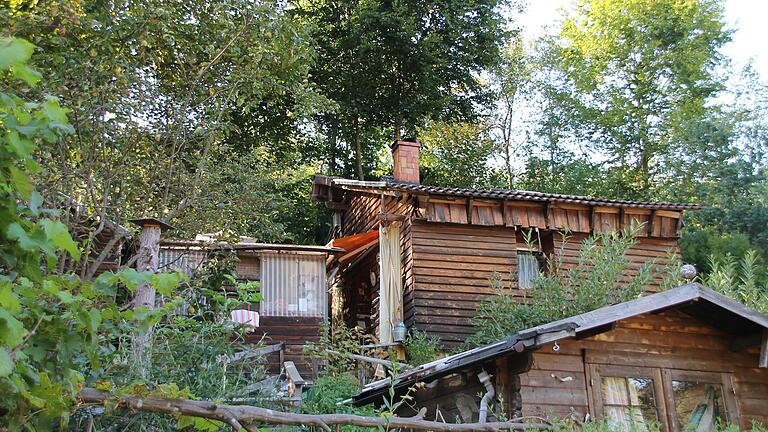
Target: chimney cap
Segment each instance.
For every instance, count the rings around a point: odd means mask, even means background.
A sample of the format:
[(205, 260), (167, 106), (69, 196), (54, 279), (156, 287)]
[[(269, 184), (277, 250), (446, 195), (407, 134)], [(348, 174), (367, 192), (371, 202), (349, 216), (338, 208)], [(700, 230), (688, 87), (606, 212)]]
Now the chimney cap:
[(414, 137), (412, 138), (396, 139), (390, 146), (392, 151), (394, 151), (398, 146), (402, 145), (416, 147), (420, 147), (420, 144), (417, 138)]

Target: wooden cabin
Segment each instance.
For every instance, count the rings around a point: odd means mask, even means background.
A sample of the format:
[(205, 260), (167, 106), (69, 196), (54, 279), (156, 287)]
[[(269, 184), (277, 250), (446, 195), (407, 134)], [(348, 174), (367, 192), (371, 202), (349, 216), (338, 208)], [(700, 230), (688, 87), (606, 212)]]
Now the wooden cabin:
[[(417, 329), (439, 338), (448, 349), (460, 345), (474, 332), (469, 320), (480, 301), (492, 294), (491, 279), (495, 277), (521, 299), (526, 296), (532, 279), (547, 269), (546, 261), (558, 253), (565, 269), (575, 266), (581, 242), (592, 233), (621, 229), (634, 223), (643, 225), (638, 242), (629, 253), (634, 274), (646, 261), (655, 260), (660, 267), (668, 264), (670, 257), (679, 254), (678, 242), (683, 221), (683, 211), (702, 208), (694, 204), (628, 201), (503, 189), (481, 190), (420, 185), (418, 168), (419, 144), (415, 141), (396, 141), (393, 146), (394, 178), (377, 181), (362, 181), (316, 176), (313, 187), (313, 198), (324, 202), (333, 213), (334, 244), (349, 251), (341, 259), (334, 311), (351, 326), (359, 326), (378, 336), (382, 343), (391, 342), (391, 329), (403, 322), (410, 329)], [(661, 280), (654, 280), (648, 289), (656, 292)]]
[[(657, 425), (663, 432), (714, 431), (717, 420), (738, 425), (744, 430), (750, 429), (753, 422), (768, 423), (768, 318), (699, 284), (690, 284), (522, 331), (499, 342), (447, 357), (399, 374), (395, 385), (398, 396), (419, 381), (426, 384), (413, 394), (413, 403), (403, 404), (397, 414), (414, 415), (420, 408), (427, 408), (426, 419), (458, 423), (477, 422), (483, 407), (482, 397), (492, 392), (495, 405), (487, 410), (491, 413), (503, 410), (508, 418), (524, 416), (570, 418), (581, 421), (588, 419), (606, 419), (615, 431), (652, 430), (650, 425)], [(354, 399), (355, 404), (380, 403), (389, 394), (390, 380), (381, 380), (367, 385)], [(492, 378), (480, 383), (484, 373)]]
[(245, 312), (257, 317), (258, 322), (248, 334), (248, 341), (255, 343), (262, 341), (267, 347), (269, 372), (278, 373), (284, 361), (292, 361), (303, 375), (307, 376), (310, 367), (302, 349), (306, 343), (319, 341), (321, 324), (329, 315), (329, 303), (326, 264), (330, 257), (340, 253), (342, 249), (320, 246), (259, 243), (245, 238), (237, 243), (217, 243), (208, 236), (198, 236), (197, 240), (162, 240), (159, 253), (159, 271), (180, 271), (192, 276), (205, 262), (212, 250), (228, 249), (236, 253), (238, 260), (235, 271), (238, 282), (259, 281), (262, 300), (249, 306)]

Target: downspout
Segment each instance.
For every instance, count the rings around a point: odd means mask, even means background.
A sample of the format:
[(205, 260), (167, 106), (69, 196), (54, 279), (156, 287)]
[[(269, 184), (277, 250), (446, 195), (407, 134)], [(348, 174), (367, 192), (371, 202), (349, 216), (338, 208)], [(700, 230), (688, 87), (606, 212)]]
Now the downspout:
[(483, 396), (481, 400), (479, 411), (479, 423), (486, 423), (489, 408), (489, 404), (495, 395), (495, 390), (492, 382), (491, 381), (491, 377), (485, 370), (481, 370), (481, 372), (477, 375), (481, 383), (486, 388), (486, 392)]

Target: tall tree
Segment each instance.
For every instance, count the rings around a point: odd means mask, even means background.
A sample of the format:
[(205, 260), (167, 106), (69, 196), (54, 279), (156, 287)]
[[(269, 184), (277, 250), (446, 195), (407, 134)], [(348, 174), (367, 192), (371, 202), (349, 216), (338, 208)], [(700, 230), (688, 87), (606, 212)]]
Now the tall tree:
[(491, 102), (490, 93), (478, 78), (482, 72), (500, 61), (500, 48), (506, 36), (501, 9), (506, 3), (500, 0), (423, 2), (408, 0), (361, 1), (356, 0), (301, 1), (298, 17), (313, 26), (318, 53), (317, 67), (312, 72), (312, 79), (337, 106), (337, 113), (321, 118), (329, 144), (328, 158), (330, 171), (334, 171), (342, 141), (354, 154), (355, 176), (364, 178), (365, 150), (371, 155), (382, 143), (363, 143), (364, 134), (372, 129), (388, 130), (392, 138), (413, 134), (425, 120), (474, 120), (478, 107)]
[[(313, 54), (307, 33), (294, 23), (279, 4), (241, 0), (208, 1), (153, 0), (139, 2), (120, 2), (59, 0), (0, 9), (0, 22), (6, 33), (26, 37), (40, 48), (35, 64), (50, 78), (38, 92), (61, 96), (66, 103), (75, 134), (42, 149), (40, 182), (48, 204), (72, 209), (65, 213), (74, 232), (87, 232), (79, 239), (87, 251), (107, 221), (123, 222), (126, 217), (148, 214), (171, 219), (186, 227), (187, 210), (198, 201), (212, 161), (240, 147), (265, 147), (280, 150), (287, 138), (264, 134), (250, 126), (260, 123), (293, 130), (320, 106), (320, 98), (307, 79)], [(82, 275), (88, 274), (89, 260), (82, 260)]]
[(723, 7), (718, 0), (630, 0), (619, 2), (604, 0), (577, 0), (573, 13), (565, 16), (560, 33), (549, 41), (545, 59), (549, 67), (550, 87), (547, 92), (549, 101), (544, 124), (566, 138), (563, 142), (573, 146), (583, 145), (597, 154), (607, 166), (618, 167), (622, 170), (614, 179), (617, 183), (617, 193), (625, 197), (650, 195), (655, 178), (664, 167), (670, 154), (678, 126), (688, 119), (697, 117), (707, 110), (707, 102), (723, 87), (714, 70), (724, 61), (719, 49), (730, 39), (730, 32), (724, 28)]

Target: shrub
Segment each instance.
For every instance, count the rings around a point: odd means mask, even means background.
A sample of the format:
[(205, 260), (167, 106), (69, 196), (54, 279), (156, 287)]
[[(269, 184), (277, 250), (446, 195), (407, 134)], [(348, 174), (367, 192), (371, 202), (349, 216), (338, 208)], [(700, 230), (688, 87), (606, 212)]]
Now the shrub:
[(705, 285), (761, 313), (768, 313), (768, 283), (764, 267), (760, 267), (761, 258), (755, 250), (750, 250), (745, 253), (742, 259), (738, 260), (729, 254), (722, 256), (710, 255), (710, 273), (699, 276), (700, 281)]
[(652, 279), (655, 269), (655, 261), (651, 260), (643, 264), (634, 277), (627, 279), (628, 270), (631, 263), (627, 255), (628, 250), (636, 244), (635, 235), (641, 227), (637, 226), (619, 232), (597, 233), (582, 242), (576, 266), (565, 269), (561, 262), (562, 251), (557, 252), (555, 259), (549, 261), (547, 273), (534, 279), (530, 296), (524, 303), (513, 296), (510, 289), (504, 287), (498, 277), (492, 279), (491, 284), (496, 291), (491, 298), (480, 302), (475, 316), (471, 320), (476, 332), (467, 342), (477, 344), (493, 342), (524, 329), (625, 301), (638, 297)]
[(404, 346), (406, 353), (407, 361), (412, 365), (416, 366), (428, 363), (441, 357), (441, 349), (439, 339), (428, 336), (425, 332), (413, 331), (408, 336), (404, 342)]

